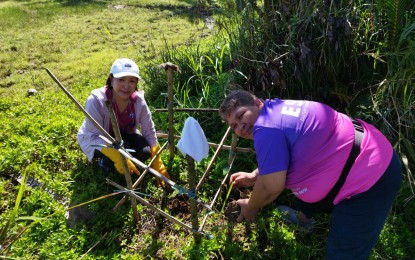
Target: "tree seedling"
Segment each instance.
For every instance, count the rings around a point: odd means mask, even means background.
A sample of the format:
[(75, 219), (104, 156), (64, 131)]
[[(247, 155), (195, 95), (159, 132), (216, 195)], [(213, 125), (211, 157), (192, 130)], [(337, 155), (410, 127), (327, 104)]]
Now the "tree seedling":
[(227, 194), (225, 198), (225, 200), (221, 209), (221, 213), (222, 211), (223, 213), (224, 209), (225, 206), (231, 191), (233, 187), (234, 182), (232, 182), (228, 190)]

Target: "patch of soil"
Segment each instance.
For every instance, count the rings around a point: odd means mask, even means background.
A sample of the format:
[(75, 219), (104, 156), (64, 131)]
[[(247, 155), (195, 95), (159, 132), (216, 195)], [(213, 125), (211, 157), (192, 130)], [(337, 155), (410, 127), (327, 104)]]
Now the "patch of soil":
[(190, 202), (188, 197), (186, 196), (179, 195), (175, 197), (170, 199), (169, 199), (167, 203), (167, 207), (172, 215), (182, 219), (185, 220), (190, 220), (191, 216), (190, 207)]
[(245, 199), (250, 197), (251, 191), (252, 190), (246, 189), (239, 189), (238, 188), (239, 192), (240, 199)]
[(240, 212), (240, 208), (238, 204), (237, 205), (236, 200), (232, 201), (230, 201), (226, 206), (224, 210), (224, 213), (229, 222), (236, 222), (237, 217), (238, 217)]
[[(249, 198), (251, 191), (250, 189), (246, 188), (237, 188), (233, 191), (235, 191), (239, 192), (239, 198), (231, 200), (228, 202), (224, 210), (225, 217), (226, 217), (228, 221), (232, 222), (236, 222), (236, 220), (238, 217), (240, 212), (240, 208), (238, 204), (235, 202), (239, 199), (244, 199)], [(236, 192), (232, 194), (234, 197), (238, 196)]]

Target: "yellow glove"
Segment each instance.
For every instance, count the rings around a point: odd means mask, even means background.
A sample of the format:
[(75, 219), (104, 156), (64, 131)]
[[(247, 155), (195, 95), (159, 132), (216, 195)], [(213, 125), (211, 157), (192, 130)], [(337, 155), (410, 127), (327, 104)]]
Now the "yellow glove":
[[(122, 162), (121, 155), (116, 149), (107, 147), (103, 147), (105, 148), (102, 148), (101, 152), (111, 160), (114, 162), (114, 165), (116, 169), (120, 174), (124, 174), (124, 170)], [(126, 159), (130, 174), (134, 173), (138, 175), (140, 174), (139, 170), (136, 167), (129, 159)]]
[[(170, 177), (159, 155), (154, 161), (151, 167), (156, 170), (161, 174), (170, 179)], [(160, 149), (160, 147), (158, 143), (157, 145), (152, 147), (151, 150), (151, 158), (155, 158), (154, 157), (158, 152)], [(159, 178), (157, 178), (157, 183), (160, 187), (160, 185), (164, 187), (165, 183)]]

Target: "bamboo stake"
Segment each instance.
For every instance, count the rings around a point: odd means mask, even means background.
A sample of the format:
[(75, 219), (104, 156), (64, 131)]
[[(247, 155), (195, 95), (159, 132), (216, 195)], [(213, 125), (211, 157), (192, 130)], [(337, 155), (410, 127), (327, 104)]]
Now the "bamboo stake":
[(232, 136), (231, 145), (231, 149), (229, 153), (228, 164), (230, 168), (235, 158), (236, 151), (237, 147), (237, 143), (239, 138), (233, 131)]
[(165, 212), (159, 209), (148, 202), (144, 199), (139, 196), (132, 191), (127, 189), (116, 183), (108, 179), (105, 180), (110, 184), (121, 190), (125, 191), (128, 195), (128, 196), (133, 197), (139, 201), (143, 204), (155, 211), (169, 220), (185, 228), (194, 233), (210, 238), (209, 234), (196, 230), (195, 230), (190, 226), (177, 219)]
[(105, 131), (105, 129), (98, 123), (95, 120), (83, 107), (71, 94), (62, 84), (49, 70), (48, 68), (45, 68), (47, 72), (58, 85), (67, 95), (75, 104), (84, 114), (101, 132), (101, 133), (113, 143), (115, 142), (115, 139)]
[(148, 166), (144, 171), (138, 180), (134, 183), (133, 188), (136, 188), (138, 185), (143, 179), (149, 170), (149, 166), (150, 168), (154, 162), (161, 153), (166, 147), (168, 143), (167, 141), (159, 150), (151, 160), (148, 165)]
[(219, 146), (215, 152), (215, 153), (212, 158), (208, 166), (198, 184), (196, 187), (195, 191), (198, 192), (202, 185), (204, 180), (209, 172), (212, 166), (214, 161), (215, 161), (217, 156), (218, 156), (219, 152), (221, 149), (227, 137), (231, 131), (231, 129), (229, 126), (223, 137), (219, 145)]
[[(196, 184), (195, 164), (193, 158), (189, 156), (186, 156), (186, 157), (188, 164), (188, 171), (189, 189), (196, 192), (195, 190)], [(197, 209), (195, 201), (191, 200), (190, 203), (191, 219), (192, 227), (195, 231), (199, 229), (198, 222), (198, 218)], [(201, 237), (196, 234), (194, 234), (194, 238), (196, 243), (199, 244), (201, 241)]]
[[(123, 149), (122, 150), (121, 148), (117, 150), (124, 156), (135, 164), (143, 169), (147, 169), (155, 176), (159, 178), (170, 185), (173, 188), (179, 191), (180, 193), (185, 194), (191, 199), (194, 200), (209, 211), (211, 211), (211, 210), (210, 206), (202, 201), (192, 192), (188, 190), (177, 184), (160, 173), (152, 168), (149, 167), (131, 155)], [(110, 143), (109, 140), (102, 136), (100, 136), (102, 139), (109, 143)]]
[(169, 135), (168, 139), (169, 143), (169, 152), (170, 150), (169, 159), (169, 168), (171, 165), (171, 163), (174, 157), (174, 140), (173, 136), (174, 134), (173, 103), (173, 72), (175, 71), (180, 72), (180, 68), (176, 65), (169, 62), (159, 65), (159, 67), (165, 69), (165, 70), (167, 74), (168, 94), (168, 115), (169, 131)]
[(174, 122), (173, 101), (173, 75), (171, 67), (169, 66), (167, 70), (168, 91), (168, 111), (169, 135), (169, 139), (168, 137), (169, 145), (169, 152), (170, 150), (169, 157), (169, 166), (171, 166), (171, 163), (174, 157), (174, 141), (173, 137), (174, 133)]
[[(114, 113), (112, 105), (110, 101), (106, 99), (105, 103), (106, 107), (109, 112), (110, 117), (112, 126), (113, 126), (113, 131), (115, 135), (117, 144), (118, 143), (122, 143), (122, 139), (120, 131), (118, 125), (117, 119)], [(128, 189), (131, 190), (132, 188), (132, 181), (127, 162), (127, 159), (123, 156), (121, 156), (122, 163), (124, 171), (124, 174)], [(137, 204), (135, 198), (131, 198), (131, 204), (133, 211), (134, 220), (138, 223), (139, 217), (138, 219)]]
[[(140, 176), (134, 184), (133, 183), (132, 189), (136, 189), (138, 186), (142, 181), (148, 172), (150, 167), (159, 155), (166, 147), (168, 143), (167, 141), (160, 149), (157, 153), (151, 160), (147, 167), (146, 168), (141, 174)], [(114, 206), (113, 210), (117, 210), (126, 200), (127, 199), (127, 195), (126, 195)]]
[[(234, 132), (232, 135), (232, 141), (231, 145), (233, 149), (229, 154), (229, 161), (228, 159), (229, 166), (225, 169), (222, 171), (227, 171), (224, 178), (223, 179), (220, 186), (215, 195), (214, 198), (211, 203), (210, 206), (213, 210), (213, 208), (220, 193), (227, 180), (232, 168), (236, 155), (236, 154), (235, 150), (238, 138), (236, 134)], [(207, 214), (206, 214), (200, 226), (199, 230), (203, 230), (203, 228), (209, 215)]]
[[(237, 152), (246, 152), (255, 153), (255, 150), (251, 149), (252, 148), (236, 147), (235, 150)], [(168, 134), (157, 132), (156, 134), (158, 138), (167, 138), (168, 136)], [(208, 142), (209, 147), (211, 147), (215, 148), (219, 147), (219, 144)], [(231, 150), (231, 146), (227, 145), (222, 145), (222, 150)], [(178, 139), (177, 140), (181, 138), (181, 136), (175, 135), (174, 134), (174, 139)]]
[[(219, 110), (220, 109), (210, 108), (173, 108), (173, 111), (176, 112), (218, 112)], [(167, 109), (155, 109), (155, 112), (169, 112), (169, 110)]]
[(152, 168), (147, 167), (146, 165), (126, 152), (122, 149), (119, 149), (118, 151), (137, 165), (144, 169), (148, 168), (148, 171), (165, 182), (166, 183), (167, 183), (175, 189), (187, 195), (190, 199), (194, 200), (209, 211), (211, 211), (211, 210), (210, 206), (202, 201), (197, 197), (196, 197), (194, 193), (182, 187), (166, 177), (158, 172)]
[(107, 231), (96, 243), (83, 254), (80, 258), (80, 260), (81, 260), (90, 252), (106, 237), (108, 233)]

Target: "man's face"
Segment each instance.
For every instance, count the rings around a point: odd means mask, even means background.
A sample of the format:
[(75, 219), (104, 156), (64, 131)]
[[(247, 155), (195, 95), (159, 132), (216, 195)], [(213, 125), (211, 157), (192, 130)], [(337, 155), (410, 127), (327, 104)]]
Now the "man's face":
[(262, 101), (257, 100), (255, 106), (242, 106), (238, 107), (233, 111), (231, 113), (227, 119), (228, 124), (234, 131), (237, 135), (243, 138), (249, 139), (253, 139), (252, 131), (255, 123), (261, 111), (262, 107)]

